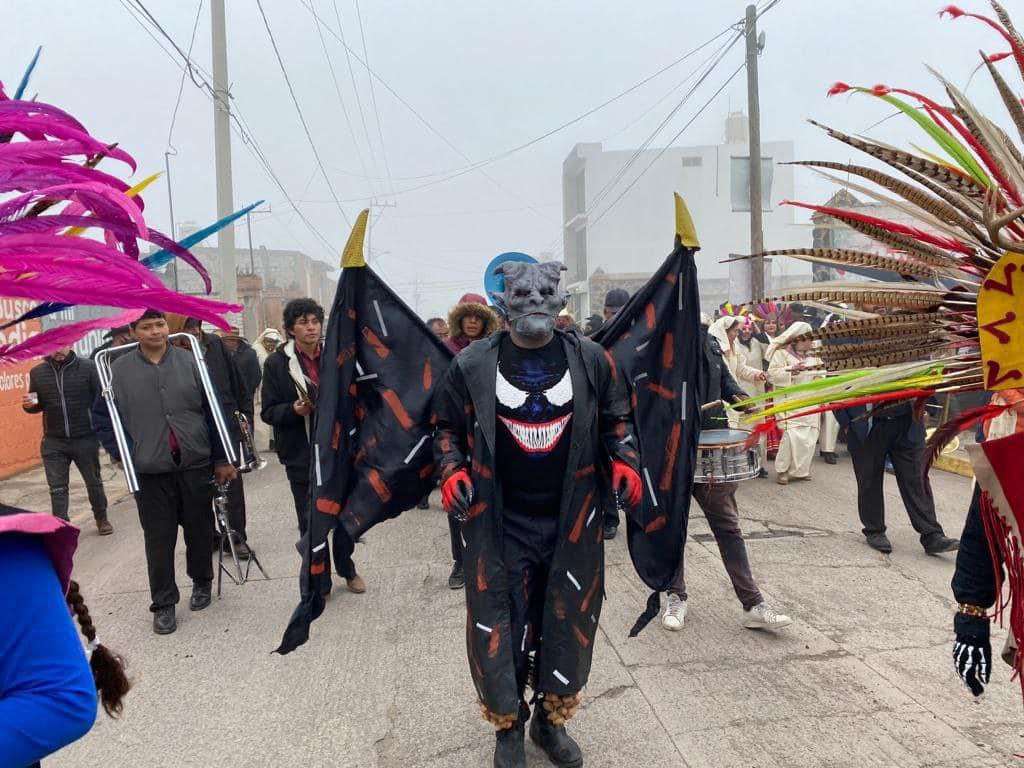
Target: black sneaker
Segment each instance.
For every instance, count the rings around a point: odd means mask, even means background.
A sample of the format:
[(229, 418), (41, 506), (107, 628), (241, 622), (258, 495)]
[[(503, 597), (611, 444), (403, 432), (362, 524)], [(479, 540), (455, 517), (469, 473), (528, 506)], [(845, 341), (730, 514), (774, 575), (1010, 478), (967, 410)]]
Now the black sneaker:
[(520, 720), (512, 728), (496, 731), (496, 742), (493, 763), (494, 768), (527, 768), (524, 742), (525, 732), (524, 723)]
[(195, 611), (203, 610), (211, 604), (211, 584), (200, 584), (196, 583), (193, 587), (192, 594), (190, 598), (189, 605), (190, 610)]
[(888, 554), (892, 552), (892, 544), (885, 534), (881, 532), (865, 534), (866, 543), (871, 547), (876, 550), (883, 553)]
[(417, 504), (417, 508), (421, 510), (426, 510), (430, 509), (429, 494), (421, 499)]
[(937, 555), (941, 553), (957, 551), (959, 544), (959, 540), (947, 537), (943, 535), (939, 535), (923, 543), (924, 550), (929, 555)]
[(560, 768), (580, 768), (583, 764), (583, 758), (581, 750), (577, 743), (568, 734), (564, 726), (557, 727), (550, 723), (542, 706), (538, 700), (530, 725), (530, 737), (533, 742), (544, 751), (550, 761)]
[(453, 590), (462, 589), (465, 585), (465, 576), (462, 564), (455, 562), (448, 580), (448, 587)]
[(617, 534), (617, 530), (618, 526), (615, 524), (605, 524), (603, 531), (603, 537), (605, 541), (613, 540)]
[(769, 471), (763, 467), (759, 470), (757, 478), (761, 479), (765, 479), (769, 477)]
[(175, 613), (175, 607), (172, 605), (161, 608), (154, 612), (153, 623), (153, 629), (156, 634), (165, 635), (175, 632), (177, 627)]
[(824, 452), (821, 454), (826, 464), (833, 465), (837, 465), (837, 458), (835, 453), (831, 452)]

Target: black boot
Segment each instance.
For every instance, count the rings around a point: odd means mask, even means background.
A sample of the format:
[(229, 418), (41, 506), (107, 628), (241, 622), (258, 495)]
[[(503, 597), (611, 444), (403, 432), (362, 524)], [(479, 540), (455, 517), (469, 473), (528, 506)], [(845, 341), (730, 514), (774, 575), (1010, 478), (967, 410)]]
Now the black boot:
[(512, 728), (498, 731), (496, 733), (496, 742), (493, 763), (494, 768), (527, 768), (524, 743), (525, 729), (524, 723), (521, 718)]
[(581, 750), (577, 743), (568, 735), (565, 726), (557, 727), (551, 724), (539, 698), (534, 707), (534, 711), (530, 726), (530, 739), (545, 752), (551, 762), (560, 768), (581, 768), (583, 764), (583, 758)]

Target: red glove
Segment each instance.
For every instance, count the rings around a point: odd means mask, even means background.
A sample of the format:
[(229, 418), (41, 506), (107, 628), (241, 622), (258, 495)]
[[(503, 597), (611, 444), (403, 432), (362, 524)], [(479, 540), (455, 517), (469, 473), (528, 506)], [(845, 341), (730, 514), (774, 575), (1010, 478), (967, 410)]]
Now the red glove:
[(468, 472), (464, 469), (460, 469), (452, 474), (443, 484), (441, 490), (443, 506), (447, 513), (453, 515), (458, 519), (465, 519), (473, 492), (473, 486)]
[(620, 492), (624, 501), (631, 506), (637, 506), (642, 501), (642, 483), (639, 473), (624, 462), (615, 459), (612, 463), (612, 489)]

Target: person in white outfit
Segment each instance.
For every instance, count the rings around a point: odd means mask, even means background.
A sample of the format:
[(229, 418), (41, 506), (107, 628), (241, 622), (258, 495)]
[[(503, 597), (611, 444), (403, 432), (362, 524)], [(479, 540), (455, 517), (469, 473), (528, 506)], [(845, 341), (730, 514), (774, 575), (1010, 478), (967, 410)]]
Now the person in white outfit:
[[(257, 356), (261, 371), (268, 356), (273, 353), (283, 341), (282, 335), (276, 328), (268, 328), (259, 334), (253, 346)], [(254, 437), (256, 444), (256, 450), (259, 452), (272, 450), (272, 433), (270, 427), (261, 419), (255, 419), (254, 428)], [(257, 388), (255, 395), (255, 413), (259, 414), (261, 410), (261, 388)]]
[[(746, 358), (740, 351), (740, 345), (737, 341), (744, 319), (738, 316), (726, 315), (715, 321), (710, 327), (708, 333), (717, 340), (724, 360), (731, 375), (748, 393), (756, 386), (763, 387), (767, 377), (762, 368), (747, 364)], [(729, 428), (736, 428), (739, 421), (737, 412), (728, 408)]]
[[(768, 380), (774, 387), (781, 388), (808, 382), (823, 376), (822, 360), (812, 355), (812, 340), (803, 340), (793, 343), (793, 339), (811, 331), (811, 325), (801, 321), (793, 324), (774, 340), (768, 350), (769, 359)], [(792, 480), (809, 480), (811, 467), (820, 432), (820, 418), (818, 414), (780, 420), (783, 437), (775, 462), (778, 484), (787, 484)]]
[[(749, 367), (761, 371), (765, 371), (767, 367), (766, 354), (770, 341), (757, 327), (752, 316), (746, 314), (740, 327), (735, 346), (740, 360)], [(751, 397), (763, 395), (766, 390), (766, 384), (764, 380), (755, 380), (748, 382), (743, 382), (743, 388)], [(759, 478), (767, 478), (767, 439), (763, 436), (758, 444), (761, 466)]]

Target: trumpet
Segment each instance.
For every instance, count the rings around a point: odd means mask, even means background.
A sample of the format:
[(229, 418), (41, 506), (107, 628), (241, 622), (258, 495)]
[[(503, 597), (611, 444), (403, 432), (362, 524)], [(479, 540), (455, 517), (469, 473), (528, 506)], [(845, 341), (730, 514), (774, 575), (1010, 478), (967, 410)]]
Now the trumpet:
[(267, 464), (266, 460), (260, 457), (256, 447), (253, 429), (248, 417), (240, 411), (235, 410), (234, 414), (240, 437), (239, 450), (240, 463), (238, 467), (240, 472), (248, 472), (264, 468)]
[[(140, 490), (138, 477), (130, 451), (128, 440), (112, 389), (113, 379), (111, 364), (113, 355), (138, 347), (138, 342), (108, 348), (96, 355), (95, 362), (101, 385), (101, 394), (108, 407), (128, 489), (133, 494)], [(175, 333), (168, 336), (168, 341), (177, 340), (185, 341), (193, 355), (199, 374), (202, 388), (213, 418), (214, 424), (228, 461), (237, 466), (239, 461), (231, 436), (206, 364), (202, 349), (199, 343), (192, 335), (185, 333)]]

